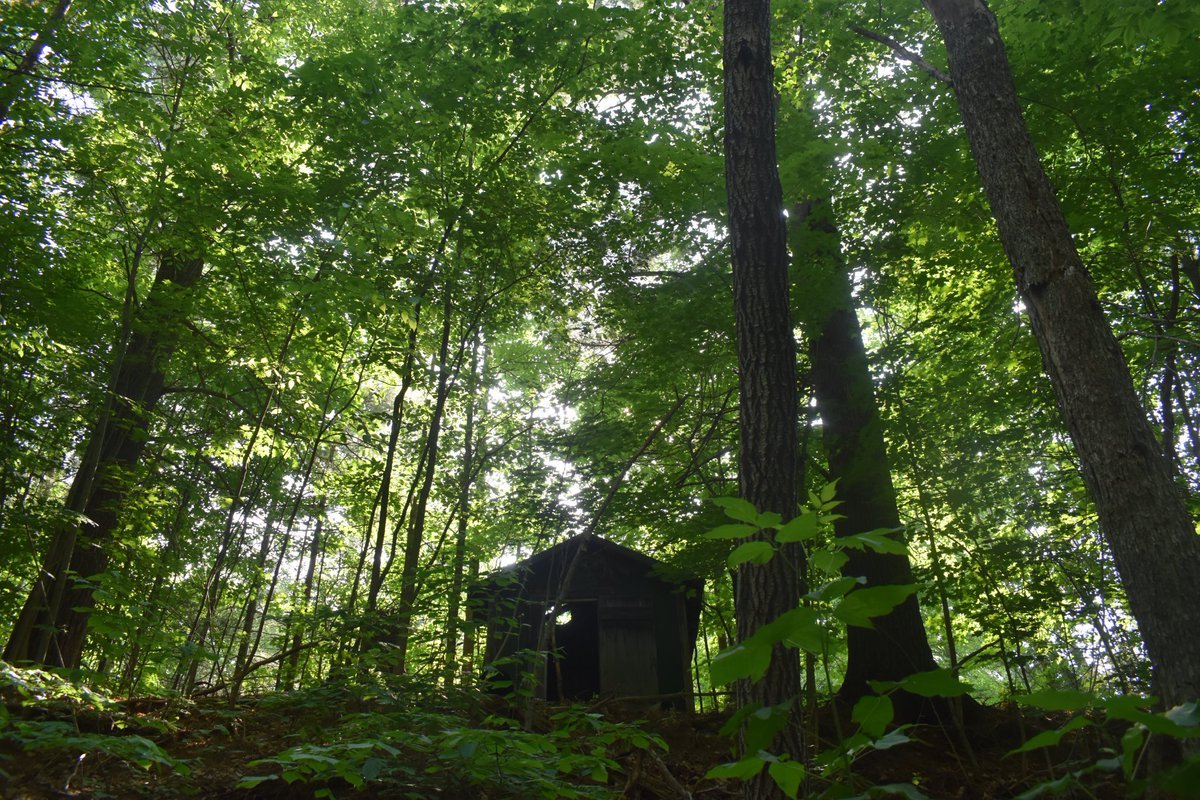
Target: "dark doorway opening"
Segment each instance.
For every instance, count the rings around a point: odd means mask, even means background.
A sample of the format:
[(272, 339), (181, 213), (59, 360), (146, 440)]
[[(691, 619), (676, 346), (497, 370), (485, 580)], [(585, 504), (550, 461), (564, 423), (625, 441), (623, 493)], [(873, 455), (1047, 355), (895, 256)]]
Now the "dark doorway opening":
[(548, 614), (544, 624), (554, 624), (553, 636), (550, 640), (551, 653), (547, 664), (546, 697), (550, 701), (567, 700), (585, 700), (600, 693), (599, 614), (597, 600), (574, 600), (565, 602)]

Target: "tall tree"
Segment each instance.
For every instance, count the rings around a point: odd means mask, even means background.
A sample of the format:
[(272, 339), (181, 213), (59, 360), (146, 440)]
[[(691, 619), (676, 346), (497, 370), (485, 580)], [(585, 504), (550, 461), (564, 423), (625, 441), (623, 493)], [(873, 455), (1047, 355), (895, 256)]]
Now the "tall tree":
[(1102, 311), (1092, 281), (1079, 256), (1069, 228), (1026, 127), (996, 18), (984, 0), (924, 0), (945, 40), (955, 92), (970, 145), (1048, 375), (1081, 463), (1082, 469), (1155, 669), (1158, 688), (1169, 705), (1200, 697), (1200, 621), (1200, 588), (1194, 578), (1200, 568), (1200, 541), (1134, 389), (1125, 358)]
[(118, 347), (111, 394), (104, 402), (67, 500), (68, 510), (78, 515), (57, 531), (6, 646), (4, 659), (79, 667), (95, 587), (85, 581), (107, 567), (109, 541), (115, 532), (131, 475), (145, 448), (152, 414), (163, 394), (166, 365), (181, 333), (188, 291), (200, 280), (204, 261), (167, 252), (160, 255), (154, 286), (143, 308), (135, 315), (126, 341)]
[[(792, 209), (793, 256), (797, 261), (797, 276), (804, 294), (796, 312), (805, 329), (813, 390), (822, 423), (821, 436), (831, 479), (836, 480), (841, 517), (835, 524), (835, 534), (843, 536), (879, 529), (897, 529), (901, 523), (884, 437), (854, 297), (828, 200), (807, 201)], [(870, 691), (870, 680), (892, 680), (936, 668), (915, 594), (909, 596), (888, 614), (872, 620), (874, 627), (848, 626), (847, 669), (838, 695), (851, 705)], [(843, 575), (867, 578), (867, 585), (911, 585), (914, 577), (906, 554), (847, 548)], [(912, 722), (920, 712), (921, 698), (902, 694), (903, 702), (896, 705), (896, 718)]]
[[(784, 210), (775, 150), (775, 95), (770, 33), (770, 0), (726, 0), (724, 12), (724, 83), (726, 188), (733, 271), (733, 288), (740, 387), (739, 489), (741, 496), (762, 512), (774, 512), (789, 520), (797, 511), (797, 442), (798, 396), (795, 344), (789, 302), (789, 277)], [(738, 571), (735, 601), (739, 637), (744, 639), (775, 618), (798, 606), (803, 554), (794, 544), (764, 565), (741, 564)], [(791, 701), (800, 691), (800, 669), (796, 653), (777, 645), (763, 679), (742, 688), (742, 703), (769, 706)], [(773, 746), (797, 759), (802, 758), (801, 725), (788, 725), (782, 730)], [(747, 797), (775, 797), (778, 790), (764, 772), (747, 784)]]

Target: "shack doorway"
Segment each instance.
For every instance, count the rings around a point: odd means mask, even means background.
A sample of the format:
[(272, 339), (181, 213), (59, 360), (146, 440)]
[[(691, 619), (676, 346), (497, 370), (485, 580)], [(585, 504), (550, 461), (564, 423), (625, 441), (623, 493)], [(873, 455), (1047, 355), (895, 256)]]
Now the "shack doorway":
[(532, 689), (533, 696), (553, 702), (587, 700), (593, 696), (658, 699), (680, 709), (691, 708), (691, 662), (699, 627), (703, 580), (673, 577), (667, 565), (643, 554), (585, 532), (482, 578), (471, 594), (488, 627), (485, 663), (497, 673), (498, 685)]
[(572, 600), (563, 603), (546, 615), (545, 624), (554, 624), (550, 640), (550, 653), (548, 657), (546, 683), (546, 697), (553, 701), (586, 700), (601, 693), (600, 668), (599, 603), (595, 600)]

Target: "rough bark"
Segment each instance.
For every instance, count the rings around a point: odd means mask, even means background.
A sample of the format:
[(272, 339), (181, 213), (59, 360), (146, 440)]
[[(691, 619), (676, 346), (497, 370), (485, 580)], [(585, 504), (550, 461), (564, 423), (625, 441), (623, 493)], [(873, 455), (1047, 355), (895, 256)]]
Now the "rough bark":
[[(724, 84), (726, 184), (733, 271), (733, 287), (739, 369), (740, 416), (739, 486), (742, 497), (764, 512), (773, 511), (789, 519), (796, 514), (797, 424), (797, 373), (790, 307), (786, 232), (775, 145), (775, 103), (770, 42), (770, 0), (726, 0), (724, 15)], [(738, 572), (735, 599), (739, 637), (744, 638), (799, 603), (799, 548), (789, 547), (765, 565), (743, 565)], [(741, 689), (741, 702), (769, 706), (792, 700), (800, 694), (800, 672), (797, 652), (779, 647), (763, 679)], [(773, 745), (777, 752), (803, 758), (801, 724), (788, 725)], [(779, 797), (778, 790), (764, 773), (746, 785), (748, 797)]]
[[(806, 293), (796, 312), (806, 331), (813, 389), (822, 423), (822, 440), (831, 478), (837, 480), (840, 519), (835, 524), (835, 535), (846, 536), (875, 529), (900, 527), (900, 518), (865, 348), (852, 291), (827, 201), (808, 201), (793, 212), (793, 253), (798, 262), (798, 277)], [(849, 626), (847, 670), (838, 697), (850, 705), (871, 691), (868, 680), (897, 680), (913, 673), (936, 668), (915, 594), (887, 615), (873, 619), (874, 629)], [(867, 578), (868, 585), (912, 584), (913, 576), (908, 556), (849, 549), (843, 575)], [(917, 696), (900, 696), (895, 706), (898, 721), (914, 722), (923, 704)]]
[(923, 0), (941, 29), (966, 133), (1047, 372), (1079, 458), (1083, 474), (1155, 670), (1158, 689), (1168, 706), (1200, 697), (1200, 609), (1200, 542), (1134, 388), (1125, 359), (1098, 302), (1096, 291), (1080, 259), (1063, 214), (1025, 126), (997, 21), (983, 0)]
[(132, 330), (113, 384), (110, 415), (107, 424), (98, 427), (88, 448), (97, 452), (94, 471), (81, 468), (74, 481), (87, 487), (72, 486), (68, 508), (81, 508), (90, 525), (72, 521), (59, 528), (5, 648), (3, 659), (14, 662), (32, 662), (78, 668), (86, 639), (87, 622), (94, 605), (92, 584), (77, 580), (102, 573), (108, 565), (107, 545), (118, 528), (119, 517), (129, 486), (129, 473), (136, 468), (147, 443), (150, 421), (165, 388), (165, 365), (176, 348), (186, 308), (186, 294), (201, 278), (203, 261), (169, 252), (161, 254), (155, 280), (145, 303), (134, 316)]

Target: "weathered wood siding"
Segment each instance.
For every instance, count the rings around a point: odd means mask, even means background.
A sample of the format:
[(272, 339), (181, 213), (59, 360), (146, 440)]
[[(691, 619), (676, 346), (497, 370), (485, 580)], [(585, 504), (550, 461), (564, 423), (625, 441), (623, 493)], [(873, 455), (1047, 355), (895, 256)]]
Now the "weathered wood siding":
[[(699, 612), (700, 581), (690, 581), (685, 586), (693, 592), (692, 600), (684, 598), (685, 585), (668, 581), (655, 574), (655, 560), (615, 544), (594, 537), (571, 575), (570, 584), (564, 592), (561, 587), (579, 542), (577, 538), (540, 553), (490, 579), (487, 598), (488, 630), (486, 660), (515, 685), (523, 669), (534, 674), (536, 696), (557, 700), (560, 691), (565, 698), (585, 698), (593, 693), (611, 697), (652, 697), (685, 693), (678, 706), (689, 707), (690, 663)], [(525, 658), (519, 663), (502, 663), (538, 647), (542, 625), (551, 623), (546, 613), (557, 601), (562, 609), (573, 610), (571, 623), (556, 626), (553, 637), (563, 654), (558, 670), (547, 656)]]

